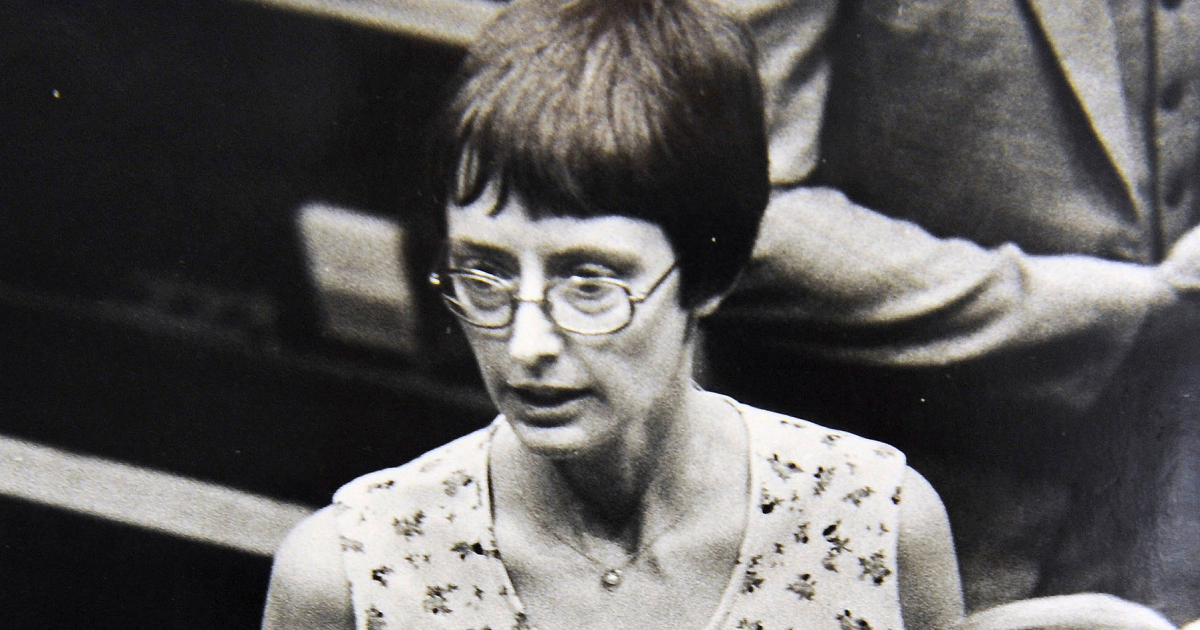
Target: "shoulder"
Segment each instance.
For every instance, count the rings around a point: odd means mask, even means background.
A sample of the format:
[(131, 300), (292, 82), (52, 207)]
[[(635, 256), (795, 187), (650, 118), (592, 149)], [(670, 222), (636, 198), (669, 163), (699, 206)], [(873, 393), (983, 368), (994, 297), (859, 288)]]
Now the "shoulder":
[(899, 506), (907, 469), (904, 456), (899, 450), (885, 444), (795, 418), (742, 405), (741, 409), (750, 433), (753, 478), (761, 490), (763, 514), (773, 513), (778, 506), (786, 512), (802, 508), (809, 515), (820, 515), (825, 530), (841, 522), (839, 531), (848, 531), (858, 526), (865, 532), (883, 533), (879, 541), (888, 557), (893, 557), (895, 536), (899, 519)]
[(333, 508), (326, 508), (309, 516), (292, 529), (277, 549), (272, 569), (263, 622), (264, 630), (279, 628), (354, 628), (354, 618), (349, 587), (341, 561), (341, 551)]
[[(311, 515), (292, 529), (276, 551), (263, 626), (267, 630), (278, 628), (353, 628), (355, 621), (346, 551), (363, 551), (374, 540), (369, 536), (373, 527), (393, 531), (397, 525), (419, 529), (425, 518), (419, 507), (462, 500), (462, 495), (469, 495), (472, 502), (479, 493), (479, 475), (486, 474), (486, 448), (492, 431), (483, 429), (431, 451), (402, 466), (373, 472), (351, 481), (336, 492), (333, 504)], [(414, 509), (415, 513), (393, 523), (393, 518)], [(474, 492), (461, 492), (463, 487), (476, 485)]]
[(403, 465), (366, 474), (342, 486), (334, 495), (334, 503), (345, 508), (360, 508), (379, 497), (405, 497), (408, 502), (420, 503), (432, 499), (454, 495), (459, 488), (470, 485), (486, 473), (488, 447), (493, 429), (493, 425), (474, 432), (435, 449)]
[(859, 436), (848, 432), (829, 428), (815, 423), (735, 402), (742, 412), (751, 433), (753, 447), (757, 453), (772, 452), (782, 456), (785, 451), (792, 457), (809, 459), (816, 457), (833, 461), (842, 460), (855, 467), (863, 465), (890, 471), (894, 475), (902, 475), (906, 467), (906, 459), (903, 453), (891, 445)]

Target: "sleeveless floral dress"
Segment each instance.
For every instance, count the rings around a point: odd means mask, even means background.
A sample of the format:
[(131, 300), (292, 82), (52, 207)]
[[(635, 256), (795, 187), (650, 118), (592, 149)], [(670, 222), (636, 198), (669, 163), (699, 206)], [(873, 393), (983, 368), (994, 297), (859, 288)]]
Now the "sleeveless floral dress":
[[(714, 615), (704, 630), (902, 630), (896, 572), (897, 518), (906, 464), (902, 454), (890, 446), (730, 401), (738, 408), (749, 430), (751, 448), (749, 514), (738, 563)], [(492, 425), (432, 451), (403, 466), (367, 474), (339, 489), (334, 498), (343, 559), (359, 630), (533, 630), (509, 578), (494, 540), (488, 486), (488, 453), (499, 417)]]

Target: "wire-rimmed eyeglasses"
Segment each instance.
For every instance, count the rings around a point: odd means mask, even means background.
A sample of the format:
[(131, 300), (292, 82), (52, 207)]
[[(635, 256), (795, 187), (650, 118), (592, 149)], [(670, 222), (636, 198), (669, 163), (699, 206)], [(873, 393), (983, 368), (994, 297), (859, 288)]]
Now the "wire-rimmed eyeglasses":
[(468, 324), (485, 329), (500, 329), (509, 326), (513, 321), (519, 302), (538, 303), (549, 320), (562, 330), (584, 335), (598, 335), (614, 333), (626, 327), (632, 321), (636, 305), (650, 297), (677, 267), (673, 262), (644, 293), (638, 294), (626, 283), (615, 278), (574, 276), (553, 281), (547, 284), (541, 298), (521, 298), (518, 294), (519, 284), (480, 270), (453, 268), (431, 273), (428, 280), (436, 288), (452, 313)]

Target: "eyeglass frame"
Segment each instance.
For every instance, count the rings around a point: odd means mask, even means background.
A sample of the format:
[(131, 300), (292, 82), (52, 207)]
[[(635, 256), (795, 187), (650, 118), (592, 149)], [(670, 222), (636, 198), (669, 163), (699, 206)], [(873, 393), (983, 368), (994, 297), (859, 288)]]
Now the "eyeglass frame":
[[(446, 304), (449, 311), (461, 321), (475, 327), (488, 330), (499, 330), (511, 326), (515, 319), (519, 304), (523, 302), (539, 304), (543, 314), (555, 327), (570, 333), (587, 336), (597, 336), (617, 333), (630, 325), (636, 316), (637, 305), (645, 301), (658, 290), (678, 267), (677, 259), (642, 293), (636, 294), (633, 288), (625, 281), (619, 279), (606, 277), (588, 278), (616, 286), (625, 292), (629, 305), (629, 314), (626, 321), (614, 329), (601, 332), (587, 332), (575, 330), (561, 324), (553, 314), (548, 297), (551, 289), (563, 283), (570, 281), (571, 277), (561, 278), (544, 283), (540, 298), (524, 298), (519, 295), (519, 283), (482, 271), (448, 266), (440, 270), (433, 270), (428, 277), (429, 284), (438, 289), (439, 295)], [(505, 323), (496, 325), (479, 324), (468, 319), (458, 310), (454, 309), (455, 300), (443, 290), (442, 275), (459, 274), (481, 279), (502, 286), (509, 294), (509, 311)]]

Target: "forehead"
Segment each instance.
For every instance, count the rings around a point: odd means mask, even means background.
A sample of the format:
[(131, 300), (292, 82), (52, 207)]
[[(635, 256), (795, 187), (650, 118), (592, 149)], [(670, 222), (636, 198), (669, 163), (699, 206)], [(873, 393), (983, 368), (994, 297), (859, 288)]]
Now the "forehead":
[(616, 215), (608, 215), (586, 218), (545, 215), (533, 219), (520, 197), (511, 195), (500, 209), (494, 207), (494, 198), (484, 194), (477, 202), (464, 206), (450, 206), (447, 210), (447, 234), (451, 250), (477, 248), (508, 253), (512, 255), (535, 254), (545, 258), (561, 255), (586, 253), (625, 260), (671, 260), (674, 255), (666, 235), (659, 226), (644, 220)]

